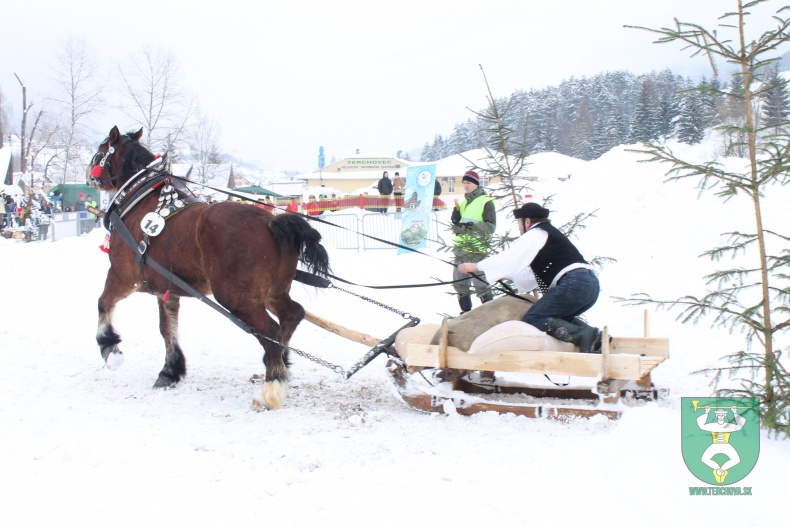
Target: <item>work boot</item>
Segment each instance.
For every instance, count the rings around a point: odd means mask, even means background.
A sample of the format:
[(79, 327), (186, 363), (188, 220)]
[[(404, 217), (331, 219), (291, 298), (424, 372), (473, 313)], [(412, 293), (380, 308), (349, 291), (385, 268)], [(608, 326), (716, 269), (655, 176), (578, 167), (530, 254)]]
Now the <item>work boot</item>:
[(466, 295), (458, 294), (458, 299), (459, 305), (462, 311), (462, 313), (466, 313), (472, 309), (472, 301), (470, 295)]
[[(595, 328), (597, 331), (593, 344), (591, 353), (601, 353), (602, 349), (602, 339), (603, 333)], [(572, 324), (582, 327), (593, 327), (588, 324), (582, 319), (578, 317), (574, 317), (572, 320)], [(612, 336), (609, 336), (609, 343), (611, 344), (612, 340)]]
[[(578, 325), (571, 323), (559, 318), (548, 318), (547, 334), (561, 341), (572, 343), (577, 346), (582, 353), (601, 353), (600, 343), (601, 337), (598, 329), (588, 325)], [(596, 339), (599, 343), (597, 349), (595, 346)]]

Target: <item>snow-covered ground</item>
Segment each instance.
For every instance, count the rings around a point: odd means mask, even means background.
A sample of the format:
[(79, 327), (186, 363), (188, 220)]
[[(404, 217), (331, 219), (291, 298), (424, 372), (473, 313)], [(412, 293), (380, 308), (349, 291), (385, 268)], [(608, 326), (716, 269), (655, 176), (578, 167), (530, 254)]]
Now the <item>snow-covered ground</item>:
[[(752, 497), (690, 497), (688, 487), (702, 485), (685, 466), (681, 453), (680, 397), (710, 396), (707, 378), (689, 372), (721, 364), (720, 357), (744, 347), (742, 336), (703, 325), (680, 325), (674, 312), (650, 310), (651, 335), (670, 337), (671, 359), (654, 370), (654, 383), (671, 390), (667, 400), (629, 408), (618, 422), (600, 417), (561, 422), (491, 414), (468, 417), (417, 413), (395, 398), (380, 357), (347, 381), (327, 369), (293, 354), (292, 383), (283, 410), (253, 413), (251, 374), (262, 372), (261, 350), (256, 341), (197, 300), (182, 301), (180, 336), (190, 374), (175, 390), (150, 389), (165, 359), (154, 297), (138, 294), (119, 304), (114, 318), (127, 362), (116, 372), (105, 369), (95, 342), (96, 306), (109, 262), (98, 248), (105, 233), (97, 229), (88, 236), (51, 243), (23, 243), (0, 238), (3, 286), (0, 337), (0, 520), (2, 526), (70, 524), (93, 525), (240, 525), (244, 522), (286, 525), (369, 524), (586, 525), (780, 525), (790, 458), (790, 442), (763, 437), (758, 465), (736, 485), (753, 487)], [(602, 295), (587, 319), (617, 335), (642, 335), (643, 308), (622, 306), (611, 299), (644, 292), (665, 300), (704, 292), (702, 276), (715, 267), (697, 255), (722, 242), (718, 234), (738, 228), (751, 231), (751, 208), (747, 201), (722, 202), (708, 195), (697, 199), (691, 183), (662, 184), (663, 167), (636, 163), (636, 156), (619, 148), (592, 162), (563, 167), (557, 156), (535, 156), (530, 173), (573, 173), (568, 182), (546, 177), (534, 185), (537, 195), (555, 195), (550, 207), (555, 224), (563, 224), (575, 213), (597, 211), (575, 242), (588, 259), (598, 255), (618, 259), (601, 270)], [(386, 250), (360, 253), (329, 248), (334, 274), (362, 284), (424, 283), (434, 277), (449, 279), (452, 268), (438, 259)], [(404, 322), (399, 316), (336, 290), (315, 290), (295, 283), (293, 296), (314, 314), (383, 339)], [(443, 288), (380, 290), (352, 288), (359, 293), (420, 317), (423, 322), (440, 322), (439, 313), (457, 313), (456, 299)], [(368, 350), (303, 322), (291, 345), (348, 368)], [(780, 231), (787, 223), (788, 190), (776, 189), (765, 199), (767, 222)], [(500, 229), (515, 227), (501, 212)], [(699, 146), (683, 154), (706, 156)]]

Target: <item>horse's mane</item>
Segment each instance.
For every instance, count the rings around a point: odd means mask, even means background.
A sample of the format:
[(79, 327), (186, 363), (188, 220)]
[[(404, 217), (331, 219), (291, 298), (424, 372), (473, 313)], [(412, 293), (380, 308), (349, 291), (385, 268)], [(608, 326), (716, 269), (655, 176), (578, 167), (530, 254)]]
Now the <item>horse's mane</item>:
[(125, 142), (126, 147), (121, 173), (127, 176), (135, 173), (149, 164), (156, 156), (153, 154), (138, 141), (132, 138), (132, 131), (124, 135), (129, 140)]

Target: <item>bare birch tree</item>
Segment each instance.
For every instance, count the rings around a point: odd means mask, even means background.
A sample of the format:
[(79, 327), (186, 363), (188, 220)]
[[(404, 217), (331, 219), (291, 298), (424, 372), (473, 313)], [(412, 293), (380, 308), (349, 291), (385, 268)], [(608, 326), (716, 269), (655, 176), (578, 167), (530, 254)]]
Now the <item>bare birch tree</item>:
[(165, 152), (173, 150), (180, 143), (184, 141), (195, 104), (193, 96), (185, 89), (177, 60), (170, 51), (145, 45), (127, 64), (119, 67), (121, 83), (120, 90), (125, 103), (119, 108), (136, 125), (144, 128), (143, 141), (150, 150), (156, 152)]
[(219, 138), (220, 134), (220, 128), (216, 121), (207, 117), (200, 112), (196, 112), (195, 124), (187, 135), (187, 143), (191, 152), (191, 158), (194, 162), (193, 180), (201, 184), (208, 184), (219, 173), (220, 165), (223, 156), (220, 150)]
[(61, 42), (61, 46), (57, 54), (53, 81), (57, 91), (50, 97), (61, 109), (63, 116), (58, 136), (58, 155), (50, 159), (47, 164), (58, 168), (62, 175), (59, 182), (76, 181), (84, 178), (84, 164), (79, 161), (80, 148), (91, 134), (88, 124), (89, 116), (103, 104), (102, 93), (104, 86), (98, 77), (96, 63), (91, 53), (86, 49), (84, 41), (69, 37)]

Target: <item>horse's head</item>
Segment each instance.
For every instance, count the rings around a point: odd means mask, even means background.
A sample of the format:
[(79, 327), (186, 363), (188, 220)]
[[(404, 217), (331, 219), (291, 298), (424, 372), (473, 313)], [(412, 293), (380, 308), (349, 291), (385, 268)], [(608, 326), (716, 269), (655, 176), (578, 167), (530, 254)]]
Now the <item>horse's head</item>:
[(90, 175), (93, 183), (104, 191), (113, 191), (118, 189), (133, 175), (153, 161), (156, 157), (141, 144), (139, 140), (143, 133), (142, 127), (139, 131), (121, 134), (115, 125), (105, 140), (99, 145), (98, 150), (91, 161), (90, 170)]

